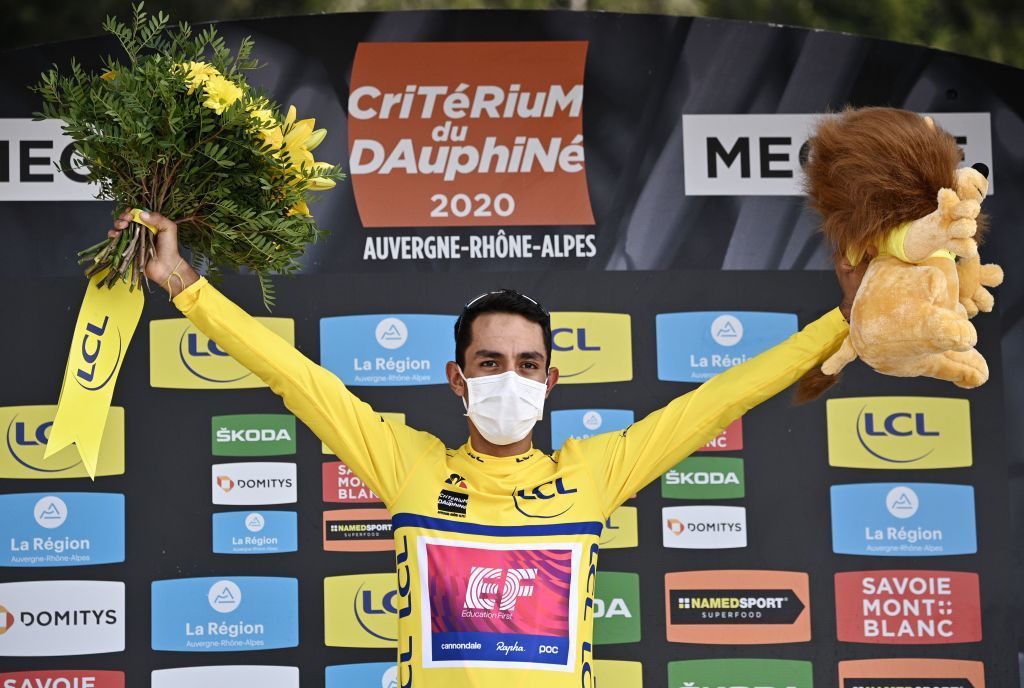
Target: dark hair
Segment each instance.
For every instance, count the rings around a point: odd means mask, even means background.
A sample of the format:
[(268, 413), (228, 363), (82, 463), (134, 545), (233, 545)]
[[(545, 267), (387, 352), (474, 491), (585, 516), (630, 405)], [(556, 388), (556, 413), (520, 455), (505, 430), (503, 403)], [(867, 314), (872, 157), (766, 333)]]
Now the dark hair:
[(487, 313), (507, 313), (521, 316), (541, 327), (546, 353), (546, 367), (550, 365), (552, 342), (550, 315), (538, 302), (513, 289), (503, 289), (478, 296), (466, 304), (454, 327), (455, 347), (455, 359), (460, 368), (465, 369), (465, 354), (472, 339), (472, 323), (478, 316)]

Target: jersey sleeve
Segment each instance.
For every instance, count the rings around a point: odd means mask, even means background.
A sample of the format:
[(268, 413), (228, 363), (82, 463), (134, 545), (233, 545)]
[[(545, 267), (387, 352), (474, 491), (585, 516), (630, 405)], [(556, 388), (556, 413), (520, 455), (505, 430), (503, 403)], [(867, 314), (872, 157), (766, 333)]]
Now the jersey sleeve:
[(623, 431), (602, 434), (583, 440), (568, 440), (562, 455), (572, 442), (592, 472), (597, 486), (605, 492), (602, 505), (606, 516), (638, 491), (709, 441), (749, 409), (783, 390), (825, 359), (838, 348), (848, 331), (848, 325), (839, 310), (835, 309), (778, 345), (743, 363), (715, 376), (696, 389), (674, 400)]
[(286, 407), (300, 419), (390, 507), (399, 494), (417, 462), (431, 449), (443, 451), (440, 440), (427, 433), (414, 430), (400, 423), (387, 422), (367, 404), (351, 393), (337, 376), (316, 364), (232, 302), (202, 277), (174, 298), (174, 303), (191, 322), (223, 350), (269, 385), (283, 400)]

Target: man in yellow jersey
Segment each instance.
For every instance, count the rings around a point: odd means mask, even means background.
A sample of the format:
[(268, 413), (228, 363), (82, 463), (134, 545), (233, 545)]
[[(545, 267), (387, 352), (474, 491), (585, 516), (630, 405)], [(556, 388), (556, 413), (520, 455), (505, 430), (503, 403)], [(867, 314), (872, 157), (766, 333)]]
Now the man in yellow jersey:
[[(567, 442), (550, 456), (532, 446), (533, 424), (541, 417), (544, 400), (559, 377), (548, 365), (552, 341), (548, 314), (534, 301), (509, 290), (483, 295), (467, 304), (456, 326), (456, 360), (446, 366), (449, 385), (466, 406), (470, 440), (458, 449), (447, 449), (437, 437), (384, 419), (348, 391), (342, 382), (247, 315), (194, 271), (179, 255), (176, 224), (152, 212), (143, 218), (158, 228), (157, 255), (147, 268), (148, 278), (167, 289), (181, 312), (229, 354), (265, 381), (293, 412), (382, 499), (392, 514), (396, 547), (399, 686), (461, 688), (484, 686), (559, 688), (593, 686), (593, 612), (599, 539), (604, 522), (620, 504), (702, 445), (753, 406), (779, 392), (830, 355), (848, 333), (845, 318), (863, 271), (838, 270), (845, 303), (776, 347), (717, 376), (625, 430)], [(111, 234), (125, 228), (130, 217), (122, 214)]]

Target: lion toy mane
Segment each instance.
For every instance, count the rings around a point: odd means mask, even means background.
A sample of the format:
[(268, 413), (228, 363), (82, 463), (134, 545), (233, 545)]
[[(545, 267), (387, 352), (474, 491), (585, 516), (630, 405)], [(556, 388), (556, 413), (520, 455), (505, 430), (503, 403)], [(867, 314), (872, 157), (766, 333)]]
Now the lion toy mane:
[(928, 118), (905, 110), (875, 107), (850, 110), (822, 119), (812, 137), (805, 173), (810, 205), (821, 214), (823, 234), (851, 265), (870, 260), (852, 307), (849, 333), (837, 352), (823, 363), (819, 372), (804, 379), (796, 397), (801, 401), (815, 397), (834, 382), (844, 366), (858, 358), (880, 373), (901, 377), (924, 376), (947, 380), (963, 388), (978, 387), (989, 378), (987, 362), (975, 348), (978, 334), (968, 318), (993, 308), (993, 298), (985, 288), (997, 286), (1004, 276), (997, 265), (981, 265), (977, 247), (985, 224), (979, 208), (988, 190), (988, 168), (983, 164), (960, 168), (963, 155), (953, 137)]

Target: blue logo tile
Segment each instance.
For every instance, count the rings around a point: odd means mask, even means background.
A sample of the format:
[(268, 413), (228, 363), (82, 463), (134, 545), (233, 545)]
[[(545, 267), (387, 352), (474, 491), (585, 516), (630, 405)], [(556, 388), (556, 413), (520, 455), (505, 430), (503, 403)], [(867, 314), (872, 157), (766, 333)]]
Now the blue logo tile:
[(732, 311), (728, 312), (689, 312), (660, 314), (656, 316), (658, 376), (660, 380), (691, 382), (702, 382), (780, 343), (798, 330), (797, 315), (788, 313), (750, 312)]
[(213, 517), (213, 552), (221, 554), (267, 554), (297, 551), (297, 518), (295, 512), (283, 511), (239, 511), (237, 512), (215, 513)]
[(326, 688), (389, 688), (393, 686), (398, 686), (397, 677), (397, 666), (392, 662), (378, 662), (328, 666), (325, 671), (326, 677)]
[(977, 552), (974, 498), (974, 488), (970, 486), (926, 483), (876, 483), (868, 484), (836, 485), (831, 488), (833, 547), (834, 553), (879, 556), (934, 556), (969, 554)]
[(124, 562), (125, 557), (125, 504), (124, 495), (105, 493), (55, 492), (0, 495), (0, 566), (24, 567), (79, 566)]
[(454, 358), (453, 329), (456, 317), (447, 315), (398, 314), (394, 315), (365, 315), (324, 318), (320, 320), (321, 364), (350, 386), (399, 386), (441, 384), (446, 383), (445, 364)]
[(633, 410), (611, 409), (573, 409), (552, 411), (551, 416), (552, 450), (558, 450), (568, 438), (583, 439), (599, 434), (621, 430), (631, 425), (634, 421), (634, 414)]
[(299, 641), (298, 622), (298, 587), (296, 578), (258, 577), (241, 576), (229, 578), (211, 577), (156, 581), (152, 583), (152, 649), (191, 652), (254, 651), (297, 646)]

